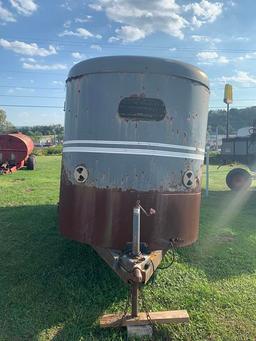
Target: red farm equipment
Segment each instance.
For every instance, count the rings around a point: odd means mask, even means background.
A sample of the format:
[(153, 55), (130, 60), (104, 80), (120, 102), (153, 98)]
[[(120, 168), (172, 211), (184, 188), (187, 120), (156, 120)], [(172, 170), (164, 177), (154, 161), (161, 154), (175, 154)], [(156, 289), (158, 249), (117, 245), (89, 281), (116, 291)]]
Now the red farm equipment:
[(0, 174), (5, 174), (12, 173), (21, 168), (26, 167), (30, 170), (35, 170), (35, 156), (31, 154), (34, 148), (34, 144), (31, 138), (21, 133), (14, 133), (12, 134), (4, 134), (0, 135)]

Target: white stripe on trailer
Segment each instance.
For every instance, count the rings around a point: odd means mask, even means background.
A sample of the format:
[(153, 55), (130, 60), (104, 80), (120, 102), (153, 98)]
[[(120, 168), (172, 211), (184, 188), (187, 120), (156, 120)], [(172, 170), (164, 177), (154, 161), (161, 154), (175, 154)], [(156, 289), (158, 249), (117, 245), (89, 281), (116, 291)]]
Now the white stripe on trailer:
[(196, 151), (203, 153), (205, 152), (204, 149), (190, 146), (178, 145), (170, 144), (158, 143), (141, 141), (126, 141), (106, 140), (68, 140), (63, 143), (64, 145), (75, 144), (102, 144), (125, 145), (144, 146), (157, 147), (168, 148), (172, 148), (185, 150)]
[(134, 155), (157, 156), (164, 157), (183, 158), (200, 160), (204, 160), (204, 155), (195, 154), (191, 153), (187, 153), (168, 151), (159, 150), (137, 149), (122, 148), (114, 147), (64, 147), (63, 149), (63, 153), (92, 153), (115, 154), (123, 154)]

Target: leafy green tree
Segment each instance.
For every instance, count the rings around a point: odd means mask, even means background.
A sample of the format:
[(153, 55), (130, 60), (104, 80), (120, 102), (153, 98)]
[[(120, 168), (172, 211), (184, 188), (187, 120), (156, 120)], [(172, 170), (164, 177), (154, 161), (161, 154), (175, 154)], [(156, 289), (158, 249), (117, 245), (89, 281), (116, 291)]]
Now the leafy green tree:
[(2, 109), (0, 109), (0, 133), (8, 133), (16, 130), (13, 124), (7, 120), (6, 112)]
[[(253, 122), (256, 118), (256, 106), (245, 108), (239, 109), (235, 108), (231, 108), (229, 114), (229, 132), (232, 134), (236, 133), (238, 129), (247, 126), (251, 126)], [(226, 110), (209, 110), (208, 126), (208, 130), (210, 134), (214, 134), (216, 131), (217, 126), (218, 128), (219, 134), (225, 134), (226, 130)]]

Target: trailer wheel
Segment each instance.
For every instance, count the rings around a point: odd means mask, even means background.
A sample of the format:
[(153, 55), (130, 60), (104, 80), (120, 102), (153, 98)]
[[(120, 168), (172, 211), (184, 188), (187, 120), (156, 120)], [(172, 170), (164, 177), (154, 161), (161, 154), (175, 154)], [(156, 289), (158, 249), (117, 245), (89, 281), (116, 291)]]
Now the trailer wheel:
[(248, 189), (251, 185), (252, 181), (252, 177), (249, 172), (244, 169), (240, 168), (237, 168), (233, 169), (227, 174), (226, 179), (226, 183), (229, 188), (234, 191), (238, 191), (244, 189)]
[(35, 155), (30, 155), (27, 161), (27, 169), (30, 170), (34, 170), (36, 166), (36, 160)]

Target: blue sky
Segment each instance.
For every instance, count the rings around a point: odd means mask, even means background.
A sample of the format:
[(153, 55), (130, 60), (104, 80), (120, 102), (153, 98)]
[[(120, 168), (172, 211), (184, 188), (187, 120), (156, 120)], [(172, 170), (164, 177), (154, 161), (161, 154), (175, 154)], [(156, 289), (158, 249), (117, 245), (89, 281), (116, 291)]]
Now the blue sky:
[(25, 125), (63, 123), (64, 118), (63, 105), (65, 94), (65, 82), (69, 69), (77, 62), (84, 59), (108, 55), (147, 55), (181, 60), (199, 66), (208, 74), (211, 86), (210, 108), (224, 108), (223, 99), (223, 89), (225, 82), (233, 84), (234, 100), (233, 107), (243, 107), (255, 105), (256, 83), (256, 22), (255, 18), (256, 8), (256, 0), (225, 0), (221, 1), (195, 0), (99, 0), (92, 1), (80, 0), (0, 0), (0, 107), (6, 111), (9, 120), (18, 126)]

